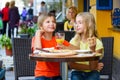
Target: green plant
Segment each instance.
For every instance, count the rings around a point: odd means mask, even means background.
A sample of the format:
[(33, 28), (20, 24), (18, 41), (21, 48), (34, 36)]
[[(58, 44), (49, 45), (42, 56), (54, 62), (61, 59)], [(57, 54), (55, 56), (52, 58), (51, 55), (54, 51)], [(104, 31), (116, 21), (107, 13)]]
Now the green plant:
[(26, 28), (27, 27), (22, 27), (19, 32), (19, 34), (28, 34), (29, 36), (33, 36), (35, 32), (35, 29), (30, 27)]
[(24, 22), (20, 23), (19, 27), (20, 25), (18, 33), (21, 34), (27, 34), (31, 37), (34, 36), (36, 30), (37, 24), (34, 23), (30, 21), (28, 21)]
[(28, 33), (30, 37), (34, 36), (35, 32), (35, 28), (28, 28), (27, 30), (27, 34)]
[(0, 44), (2, 47), (6, 47), (8, 49), (12, 49), (12, 44), (11, 40), (8, 36), (4, 35), (3, 34), (0, 38)]

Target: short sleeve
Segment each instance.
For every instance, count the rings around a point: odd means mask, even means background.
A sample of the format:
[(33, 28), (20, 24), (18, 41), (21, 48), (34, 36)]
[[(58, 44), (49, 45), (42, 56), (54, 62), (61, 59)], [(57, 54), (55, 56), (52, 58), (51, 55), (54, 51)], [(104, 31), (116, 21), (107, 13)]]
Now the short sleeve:
[(69, 30), (67, 28), (68, 22), (67, 20), (64, 24), (64, 30)]
[(69, 42), (65, 40), (63, 44), (66, 46), (69, 46), (71, 44)]
[(104, 55), (104, 49), (103, 44), (101, 40), (97, 39), (97, 40), (96, 44), (97, 42), (96, 46), (96, 50), (102, 49), (103, 51), (102, 52), (102, 56), (99, 58), (102, 59)]
[(103, 44), (101, 40), (97, 39), (96, 50), (103, 49)]
[(70, 45), (71, 44), (75, 46), (79, 46), (78, 40), (77, 42), (73, 37), (70, 41)]

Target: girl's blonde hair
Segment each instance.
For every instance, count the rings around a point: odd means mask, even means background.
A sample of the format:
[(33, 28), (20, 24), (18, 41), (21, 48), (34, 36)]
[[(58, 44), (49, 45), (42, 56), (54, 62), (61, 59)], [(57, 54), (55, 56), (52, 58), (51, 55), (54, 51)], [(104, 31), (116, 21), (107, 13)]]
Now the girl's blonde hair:
[[(79, 13), (76, 17), (82, 17), (84, 22), (85, 22), (86, 26), (86, 36), (89, 37), (98, 37), (97, 31), (96, 28), (95, 18), (94, 18), (93, 14), (92, 14), (88, 12), (83, 12)], [(75, 42), (79, 42), (81, 38), (79, 33), (76, 33), (76, 35), (74, 37), (75, 40), (78, 40)]]
[(45, 16), (45, 14), (41, 14), (38, 18), (37, 22), (38, 28), (41, 28), (44, 21), (46, 19), (49, 17), (53, 17), (54, 17), (54, 20), (55, 18), (55, 22), (56, 21), (55, 17), (53, 16), (55, 15), (53, 15), (50, 13), (46, 14)]
[(66, 16), (68, 20), (70, 20), (70, 16), (68, 15), (70, 8), (75, 14), (75, 18), (78, 12), (76, 7), (74, 6), (72, 6), (70, 7), (66, 10)]

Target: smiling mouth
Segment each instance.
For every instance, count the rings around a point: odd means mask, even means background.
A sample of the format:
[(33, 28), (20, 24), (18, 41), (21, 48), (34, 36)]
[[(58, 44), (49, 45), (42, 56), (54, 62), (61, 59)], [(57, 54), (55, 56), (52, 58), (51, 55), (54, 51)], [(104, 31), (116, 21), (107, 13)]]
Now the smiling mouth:
[(53, 27), (48, 27), (51, 29), (56, 29)]
[(79, 31), (77, 30), (81, 30), (77, 28), (76, 30)]
[(77, 30), (81, 30), (81, 28), (77, 28)]

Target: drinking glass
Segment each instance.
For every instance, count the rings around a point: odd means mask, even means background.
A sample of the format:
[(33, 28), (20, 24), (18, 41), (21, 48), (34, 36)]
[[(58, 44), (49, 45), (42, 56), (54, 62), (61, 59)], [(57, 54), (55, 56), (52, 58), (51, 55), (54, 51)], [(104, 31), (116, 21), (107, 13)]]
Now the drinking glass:
[(61, 32), (57, 32), (56, 34), (55, 32), (55, 36), (57, 44), (63, 44), (63, 43), (65, 39), (65, 33)]

